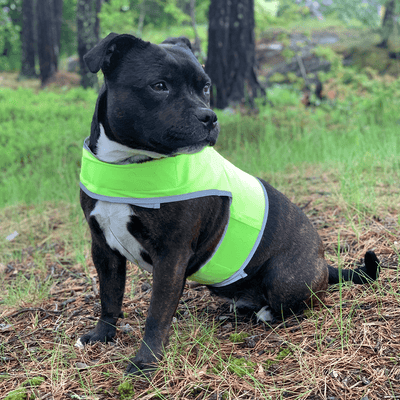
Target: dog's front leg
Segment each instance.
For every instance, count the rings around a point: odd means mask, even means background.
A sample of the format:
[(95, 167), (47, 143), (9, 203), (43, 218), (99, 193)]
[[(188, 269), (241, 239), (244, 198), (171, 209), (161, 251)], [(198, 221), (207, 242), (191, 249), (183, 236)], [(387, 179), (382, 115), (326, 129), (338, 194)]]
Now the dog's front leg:
[(107, 244), (100, 240), (94, 235), (92, 235), (92, 253), (93, 259), (99, 278), (101, 306), (101, 316), (95, 328), (80, 338), (80, 342), (84, 344), (97, 341), (104, 342), (111, 341), (115, 335), (116, 331), (116, 323), (118, 318), (122, 317), (121, 312), (125, 285), (126, 273), (126, 258), (110, 248)]
[(153, 272), (153, 287), (151, 300), (145, 327), (145, 333), (139, 351), (135, 357), (131, 359), (126, 371), (129, 374), (135, 374), (141, 371), (146, 372), (150, 372), (155, 369), (155, 364), (162, 356), (163, 347), (168, 343), (168, 334), (172, 318), (177, 308), (183, 289), (185, 281), (185, 274), (189, 259), (189, 256), (182, 252), (173, 256), (169, 255), (159, 258), (160, 261), (155, 264)]

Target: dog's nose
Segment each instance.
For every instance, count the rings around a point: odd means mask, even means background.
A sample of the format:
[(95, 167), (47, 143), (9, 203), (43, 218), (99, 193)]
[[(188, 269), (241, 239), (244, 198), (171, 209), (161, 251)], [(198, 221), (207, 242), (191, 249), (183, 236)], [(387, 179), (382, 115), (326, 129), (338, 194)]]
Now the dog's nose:
[(198, 120), (204, 124), (207, 129), (211, 131), (211, 130), (217, 126), (217, 117), (215, 113), (210, 109), (206, 108), (199, 108), (195, 114)]

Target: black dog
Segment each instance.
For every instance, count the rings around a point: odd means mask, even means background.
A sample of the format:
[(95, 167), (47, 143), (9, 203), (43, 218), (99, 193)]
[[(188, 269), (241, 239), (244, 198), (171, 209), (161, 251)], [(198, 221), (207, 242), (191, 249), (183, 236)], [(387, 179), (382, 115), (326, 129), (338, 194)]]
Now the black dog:
[[(243, 256), (242, 246), (251, 250), (245, 260), (231, 272), (221, 273), (223, 260), (215, 267), (216, 281), (207, 285), (213, 293), (234, 300), (236, 307), (258, 311), (257, 316), (264, 321), (272, 320), (272, 314), (285, 315), (300, 310), (310, 303), (313, 294), (322, 294), (330, 284), (339, 282), (338, 270), (328, 265), (324, 259), (324, 250), (320, 237), (302, 211), (266, 182), (241, 175), (212, 149), (220, 132), (216, 115), (209, 107), (210, 79), (192, 53), (189, 42), (186, 38), (168, 39), (159, 46), (128, 35), (110, 34), (84, 57), (90, 72), (104, 71), (105, 83), (98, 97), (89, 137), (86, 141), (81, 176), (81, 205), (91, 230), (93, 260), (99, 276), (102, 314), (95, 328), (80, 338), (81, 343), (112, 340), (116, 332), (116, 321), (120, 318), (126, 275), (126, 258), (153, 273), (153, 290), (142, 344), (136, 356), (130, 362), (127, 373), (153, 369), (167, 342), (169, 329), (187, 278), (198, 275), (201, 268), (221, 252), (230, 258), (228, 264), (236, 264), (236, 259)], [(197, 164), (206, 169), (189, 183), (197, 188), (195, 195), (172, 192), (172, 197), (148, 195), (126, 196), (125, 182), (131, 182), (139, 192), (151, 193), (153, 183), (168, 192), (177, 180), (195, 176)], [(258, 194), (245, 199), (235, 177), (231, 186), (239, 186), (234, 195), (224, 186), (205, 188), (205, 180), (223, 179), (224, 173), (213, 163), (217, 158), (238, 176), (247, 191), (247, 185), (254, 187)], [(342, 271), (343, 279), (362, 284), (377, 278), (379, 262), (373, 251), (365, 254), (365, 267)], [(252, 222), (253, 196), (262, 199), (261, 222)], [(243, 202), (246, 224), (235, 221), (238, 201)], [(231, 235), (231, 228), (237, 233), (233, 245), (225, 246), (225, 238)], [(144, 177), (134, 178), (138, 170), (157, 169)], [(169, 174), (182, 159), (185, 163), (173, 178)], [(213, 282), (204, 276), (199, 278), (201, 283)], [(251, 246), (246, 242), (250, 236), (255, 238)], [(203, 160), (203, 154), (212, 157)]]

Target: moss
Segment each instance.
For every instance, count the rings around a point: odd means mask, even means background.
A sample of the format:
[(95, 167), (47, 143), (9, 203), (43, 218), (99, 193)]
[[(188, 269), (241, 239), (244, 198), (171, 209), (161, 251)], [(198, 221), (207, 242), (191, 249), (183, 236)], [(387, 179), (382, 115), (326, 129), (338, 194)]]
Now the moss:
[(17, 389), (12, 391), (3, 399), (6, 400), (25, 400), (27, 397), (27, 390), (24, 388), (19, 388)]
[(274, 73), (269, 79), (269, 82), (272, 83), (281, 83), (287, 81), (287, 79), (283, 74), (276, 72), (278, 73)]
[(386, 72), (387, 74), (387, 69), (392, 65), (398, 66), (398, 62), (389, 58), (388, 51), (372, 45), (368, 47), (355, 47), (350, 50), (354, 65), (359, 71), (366, 67), (370, 67), (375, 70), (381, 72)]
[(284, 348), (279, 351), (274, 360), (267, 360), (263, 365), (266, 370), (268, 370), (272, 365), (277, 363), (285, 358), (291, 353), (291, 349), (289, 348)]
[(233, 343), (239, 343), (243, 342), (245, 338), (249, 336), (250, 335), (244, 332), (240, 332), (242, 333), (234, 333), (230, 335), (229, 340)]
[(23, 386), (40, 386), (45, 380), (45, 378), (43, 377), (34, 377), (30, 379), (29, 379), (23, 383)]
[(125, 381), (118, 386), (118, 392), (120, 393), (121, 397), (121, 399), (132, 399), (134, 395), (134, 389), (132, 385), (129, 381)]
[(279, 353), (277, 354), (276, 359), (277, 360), (282, 360), (288, 356), (291, 352), (291, 349), (289, 348), (283, 348), (285, 349), (281, 349)]
[(238, 358), (240, 359), (232, 359), (230, 360), (230, 364), (228, 367), (228, 371), (235, 374), (241, 378), (242, 377), (249, 374), (254, 374), (256, 363), (247, 360), (243, 358)]

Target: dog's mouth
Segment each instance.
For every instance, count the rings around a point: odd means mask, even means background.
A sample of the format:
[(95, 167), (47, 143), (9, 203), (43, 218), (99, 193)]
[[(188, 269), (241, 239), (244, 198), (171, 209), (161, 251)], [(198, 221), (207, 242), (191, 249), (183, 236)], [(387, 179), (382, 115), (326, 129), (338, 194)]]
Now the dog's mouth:
[(205, 139), (200, 141), (197, 143), (179, 148), (178, 148), (176, 152), (173, 153), (177, 154), (192, 154), (197, 153), (204, 149), (204, 148), (209, 146), (213, 147), (216, 144), (219, 132), (219, 127), (217, 126), (212, 130), (210, 131)]
[(218, 136), (218, 132), (216, 135), (210, 135), (209, 139), (208, 137), (209, 144), (210, 146), (214, 146), (216, 144)]

